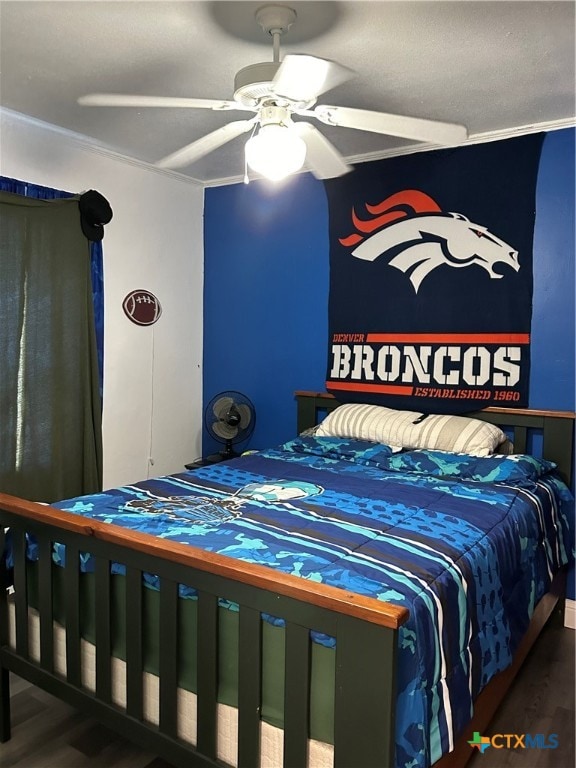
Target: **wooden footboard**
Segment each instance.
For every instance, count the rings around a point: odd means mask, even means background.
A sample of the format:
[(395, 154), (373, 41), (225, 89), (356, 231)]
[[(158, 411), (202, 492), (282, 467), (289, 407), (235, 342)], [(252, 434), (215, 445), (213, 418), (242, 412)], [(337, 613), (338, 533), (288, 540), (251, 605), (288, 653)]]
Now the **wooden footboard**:
[[(285, 619), (285, 680), (283, 766), (307, 766), (311, 629), (336, 638), (334, 717), (334, 768), (388, 766), (393, 764), (395, 681), (397, 630), (408, 616), (405, 609), (361, 596), (153, 537), (83, 518), (48, 507), (0, 494), (0, 552), (4, 551), (7, 527), (14, 559), (12, 575), (8, 571), (5, 557), (0, 564), (0, 584), (14, 583), (16, 647), (9, 647), (7, 591), (0, 588), (0, 741), (10, 738), (9, 670), (74, 705), (177, 766), (216, 765), (217, 655), (218, 642), (216, 614), (219, 596), (239, 605), (238, 765), (246, 768), (260, 764), (262, 613)], [(198, 592), (198, 630), (194, 652), (197, 657), (197, 742), (194, 747), (177, 736), (177, 713), (179, 583), (193, 586)], [(159, 683), (159, 725), (155, 726), (144, 721), (142, 675), (143, 620), (142, 611), (142, 575), (146, 572), (160, 576)], [(111, 672), (111, 563), (125, 565), (127, 620), (126, 672), (127, 702), (124, 710), (113, 703)], [(91, 553), (95, 559), (96, 631), (96, 683), (94, 693), (82, 687), (80, 612), (80, 553)], [(54, 541), (66, 546), (64, 589), (66, 643), (66, 676), (54, 672), (52, 564), (50, 554)], [(36, 585), (40, 630), (40, 659), (32, 660), (29, 650), (29, 570), (26, 566), (26, 538), (33, 535), (39, 547)]]

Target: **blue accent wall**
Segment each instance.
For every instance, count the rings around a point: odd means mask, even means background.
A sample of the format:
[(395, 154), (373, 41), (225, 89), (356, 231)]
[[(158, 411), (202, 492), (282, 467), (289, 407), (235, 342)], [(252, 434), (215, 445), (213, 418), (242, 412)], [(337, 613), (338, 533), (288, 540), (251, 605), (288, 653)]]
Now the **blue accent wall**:
[[(329, 267), (327, 202), (323, 184), (306, 173), (277, 186), (261, 181), (207, 189), (205, 193), (204, 360), (203, 383), (204, 405), (221, 390), (238, 390), (249, 396), (257, 409), (257, 425), (249, 444), (240, 444), (239, 449), (270, 447), (295, 436), (296, 410), (293, 394), (296, 389), (325, 391)], [(544, 142), (537, 185), (534, 255), (534, 283), (531, 354), (530, 407), (569, 410), (575, 409), (575, 217), (575, 129), (548, 132)], [(204, 434), (204, 453), (212, 453), (223, 447)], [(574, 598), (573, 574), (568, 596)]]
[[(262, 181), (207, 189), (205, 194), (204, 355), (203, 385), (204, 405), (215, 395), (224, 390), (239, 390), (253, 400), (257, 413), (256, 427), (250, 443), (239, 445), (242, 449), (273, 446), (294, 436), (296, 428), (296, 408), (293, 394), (296, 389), (313, 389), (324, 391), (327, 337), (328, 255), (327, 201), (322, 183), (305, 174), (290, 179), (279, 188)], [(204, 435), (204, 453), (212, 453), (222, 448)]]
[(574, 410), (575, 406), (575, 165), (575, 129), (549, 132), (543, 145), (537, 185), (533, 270), (534, 285), (531, 348), (532, 371), (530, 386), (530, 406), (536, 408), (550, 408), (562, 410)]

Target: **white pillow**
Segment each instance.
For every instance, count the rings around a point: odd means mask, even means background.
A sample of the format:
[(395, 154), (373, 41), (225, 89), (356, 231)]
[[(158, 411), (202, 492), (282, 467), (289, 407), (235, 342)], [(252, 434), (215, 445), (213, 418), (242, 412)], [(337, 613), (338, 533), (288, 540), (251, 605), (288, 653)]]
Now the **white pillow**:
[(506, 435), (498, 426), (477, 419), (451, 415), (428, 415), (418, 423), (413, 423), (421, 418), (423, 414), (416, 412), (395, 410), (379, 406), (360, 404), (346, 404), (338, 407), (323, 420), (316, 431), (316, 436), (331, 436), (363, 439), (386, 444), (397, 450), (406, 449), (434, 449), (483, 456), (494, 453), (497, 447), (506, 440)]

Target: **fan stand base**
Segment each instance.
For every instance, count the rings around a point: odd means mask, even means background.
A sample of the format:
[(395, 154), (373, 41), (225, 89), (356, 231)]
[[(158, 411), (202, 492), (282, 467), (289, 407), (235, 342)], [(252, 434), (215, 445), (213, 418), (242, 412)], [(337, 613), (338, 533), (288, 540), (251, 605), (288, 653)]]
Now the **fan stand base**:
[(238, 457), (240, 454), (228, 447), (222, 451), (218, 453), (209, 455), (205, 460), (209, 464), (217, 463)]

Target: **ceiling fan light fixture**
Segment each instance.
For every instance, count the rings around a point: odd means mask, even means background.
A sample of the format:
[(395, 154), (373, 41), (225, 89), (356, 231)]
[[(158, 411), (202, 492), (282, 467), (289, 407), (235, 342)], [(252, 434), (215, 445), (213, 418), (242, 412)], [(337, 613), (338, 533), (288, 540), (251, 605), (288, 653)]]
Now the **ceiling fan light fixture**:
[(248, 140), (245, 147), (246, 162), (251, 169), (272, 181), (278, 181), (293, 173), (297, 172), (303, 167), (306, 155), (306, 145), (302, 138), (287, 126), (278, 124), (269, 124), (261, 127), (260, 131)]

